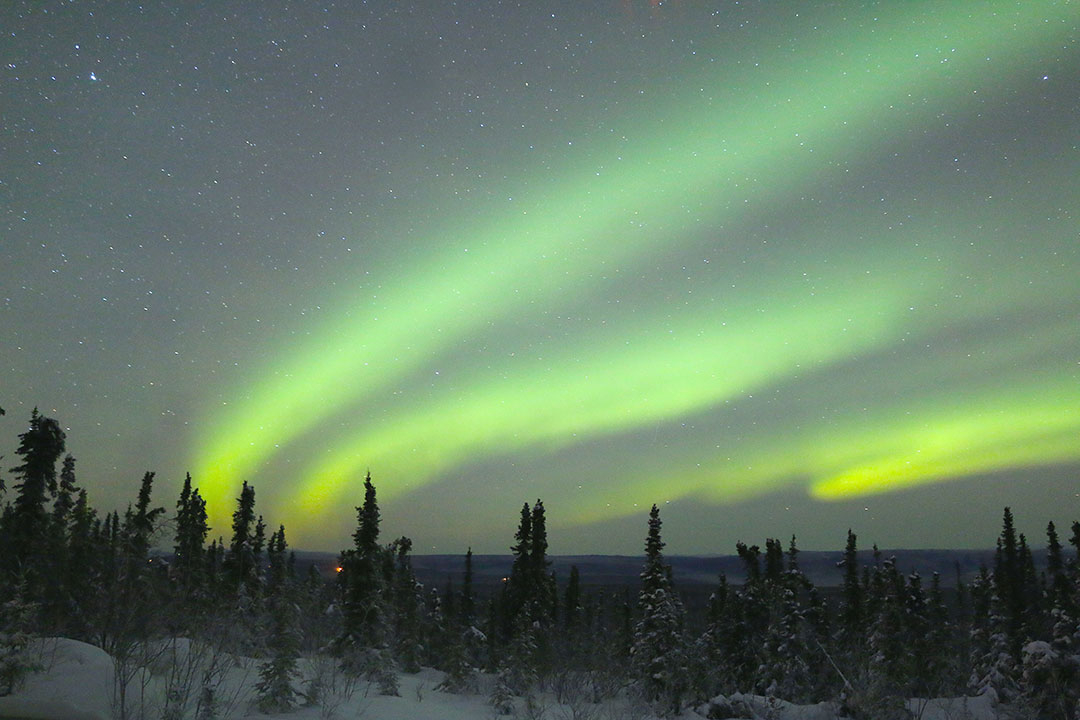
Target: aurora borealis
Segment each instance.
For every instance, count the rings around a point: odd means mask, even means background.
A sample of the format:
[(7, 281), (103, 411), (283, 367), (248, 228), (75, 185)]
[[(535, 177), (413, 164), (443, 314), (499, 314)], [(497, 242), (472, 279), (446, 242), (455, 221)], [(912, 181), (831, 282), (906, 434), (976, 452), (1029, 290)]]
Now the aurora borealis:
[(388, 524), (435, 552), (504, 551), (521, 501), (544, 498), (555, 552), (637, 552), (643, 508), (662, 501), (675, 553), (729, 552), (734, 540), (798, 533), (805, 548), (837, 546), (847, 527), (888, 546), (980, 546), (990, 543), (998, 516), (976, 517), (972, 507), (1009, 504), (1036, 523), (1074, 519), (1080, 474), (1080, 6), (1070, 2), (861, 4), (657, 3), (628, 1), (603, 3), (290, 6), (228, 7), (219, 16), (92, 3), (22, 4), (1, 11), (6, 29), (0, 194), (3, 205), (3, 428), (11, 446), (34, 405), (64, 421), (83, 483), (104, 502), (123, 503), (147, 467), (177, 487), (188, 469), (209, 501), (216, 534), (224, 533), (241, 481), (255, 483), (260, 513), (286, 525), (294, 546), (336, 550), (350, 533), (362, 478), (371, 469)]

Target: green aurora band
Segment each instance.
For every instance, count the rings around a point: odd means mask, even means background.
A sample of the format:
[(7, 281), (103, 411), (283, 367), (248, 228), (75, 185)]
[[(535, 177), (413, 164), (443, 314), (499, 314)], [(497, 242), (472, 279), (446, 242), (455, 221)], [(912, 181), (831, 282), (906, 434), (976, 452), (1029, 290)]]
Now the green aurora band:
[[(626, 282), (645, 278), (671, 254), (694, 256), (704, 228), (729, 227), (835, 182), (935, 115), (944, 102), (966, 108), (981, 98), (970, 87), (998, 83), (1002, 65), (1030, 76), (1035, 49), (1066, 42), (1079, 13), (1070, 3), (905, 4), (882, 7), (859, 33), (827, 32), (847, 23), (825, 23), (814, 44), (758, 73), (730, 68), (684, 79), (685, 99), (676, 118), (660, 107), (631, 121), (635, 145), (597, 142), (543, 184), (531, 182), (505, 212), (475, 221), (445, 217), (440, 235), (423, 243), (425, 257), (403, 271), (388, 261), (377, 272), (384, 288), (342, 303), (348, 309), (296, 349), (274, 355), (262, 378), (223, 408), (210, 409), (194, 467), (215, 519), (221, 523), (242, 480), (254, 480), (276, 455), (298, 451), (299, 481), (280, 503), (294, 536), (317, 538), (310, 516), (355, 500), (357, 481), (369, 467), (381, 478), (380, 497), (392, 501), (469, 462), (523, 451), (541, 454), (686, 418), (701, 418), (746, 396), (837, 373), (865, 358), (863, 383), (915, 373), (884, 402), (855, 392), (849, 412), (819, 425), (790, 418), (751, 438), (732, 432), (703, 447), (677, 444), (619, 480), (616, 503), (610, 485), (584, 488), (573, 524), (626, 514), (653, 500), (659, 480), (672, 497), (699, 495), (713, 502), (732, 501), (802, 481), (819, 500), (848, 497), (1008, 468), (1080, 460), (1080, 384), (1076, 376), (1076, 303), (1008, 356), (1008, 346), (978, 347), (978, 339), (940, 357), (911, 357), (908, 350), (968, 325), (980, 327), (1000, 313), (1045, 311), (1046, 299), (1075, 297), (1075, 277), (1066, 262), (1046, 265), (1040, 285), (996, 278), (997, 261), (983, 257), (969, 223), (957, 222), (947, 232), (948, 197), (933, 223), (911, 222), (887, 239), (851, 229), (849, 238), (821, 240), (813, 223), (793, 234), (768, 283), (742, 283), (735, 262), (684, 293), (656, 287), (641, 300), (620, 299)], [(603, 321), (573, 323), (510, 350), (516, 317), (568, 317), (599, 292), (604, 301)], [(498, 348), (417, 393), (398, 392), (408, 380), (432, 375), (466, 347)], [(947, 400), (920, 389), (920, 378), (944, 378), (964, 366)], [(836, 239), (859, 249), (824, 267), (813, 251)], [(986, 280), (958, 300), (949, 288), (966, 272)], [(1046, 247), (1075, 241), (1075, 229), (1063, 222), (1058, 235), (1028, 241)], [(1062, 204), (1077, 206), (1071, 167), (1063, 167)], [(873, 221), (855, 212), (844, 223), (856, 229)]]

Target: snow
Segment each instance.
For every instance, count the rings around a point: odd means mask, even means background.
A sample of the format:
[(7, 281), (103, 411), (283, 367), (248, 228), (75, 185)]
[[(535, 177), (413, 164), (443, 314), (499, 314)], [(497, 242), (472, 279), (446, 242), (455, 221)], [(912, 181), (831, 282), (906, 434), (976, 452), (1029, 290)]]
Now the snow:
[(36, 661), (44, 670), (29, 677), (23, 687), (10, 696), (0, 698), (0, 717), (53, 720), (111, 720), (109, 694), (102, 689), (110, 687), (114, 663), (110, 656), (99, 648), (82, 642), (66, 639), (37, 640), (35, 649)]
[[(327, 658), (302, 660), (301, 670), (305, 681), (320, 673), (333, 675), (327, 687), (336, 688), (323, 707), (302, 707), (290, 712), (270, 716), (259, 713), (253, 703), (253, 688), (258, 676), (259, 660), (229, 657), (227, 662), (195, 643), (180, 639), (143, 648), (138, 669), (128, 672), (128, 718), (158, 719), (164, 716), (167, 691), (173, 689), (173, 702), (186, 691), (183, 717), (194, 717), (196, 697), (191, 679), (213, 672), (221, 705), (219, 718), (237, 720), (273, 717), (282, 720), (311, 720), (323, 718), (377, 718), (381, 720), (490, 720), (496, 718), (484, 692), (473, 695), (456, 695), (435, 690), (444, 674), (427, 668), (416, 674), (399, 674), (400, 696), (378, 696), (372, 684), (342, 685), (344, 679), (335, 672), (336, 664)], [(39, 668), (14, 694), (0, 698), (0, 717), (24, 720), (113, 720), (119, 716), (113, 681), (119, 666), (104, 650), (75, 640), (55, 638), (36, 641), (35, 652)], [(837, 706), (830, 703), (800, 706), (772, 698), (749, 695), (735, 695), (725, 698), (721, 696), (684, 712), (683, 720), (754, 718), (774, 720), (838, 720)], [(545, 692), (530, 713), (517, 698), (518, 717), (543, 718), (547, 720), (649, 720), (655, 716), (620, 699), (583, 707), (561, 705)], [(998, 717), (990, 697), (909, 700), (907, 709), (920, 720), (989, 720)], [(483, 677), (480, 690), (490, 690), (491, 677)]]

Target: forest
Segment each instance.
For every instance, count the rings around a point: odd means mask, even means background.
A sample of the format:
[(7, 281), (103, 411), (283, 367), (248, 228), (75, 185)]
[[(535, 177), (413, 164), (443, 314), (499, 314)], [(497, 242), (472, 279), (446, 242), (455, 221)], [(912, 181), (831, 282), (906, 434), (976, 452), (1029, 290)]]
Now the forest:
[[(1046, 528), (1046, 562), (1036, 564), (1028, 538), (1016, 531), (1011, 510), (1005, 507), (992, 565), (946, 589), (938, 574), (902, 573), (894, 560), (875, 548), (872, 562), (859, 562), (856, 534), (849, 529), (838, 563), (844, 576), (840, 588), (818, 588), (800, 570), (796, 538), (736, 545), (744, 576), (718, 578), (706, 608), (688, 610), (665, 557), (660, 514), (655, 504), (645, 520), (641, 583), (636, 595), (585, 588), (576, 566), (565, 579), (551, 572), (544, 503), (524, 502), (512, 542), (513, 568), (496, 591), (474, 589), (471, 548), (463, 554), (461, 573), (444, 587), (424, 587), (411, 570), (412, 540), (382, 538), (376, 487), (368, 474), (353, 536), (345, 540), (336, 572), (299, 571), (283, 526), (270, 524), (257, 512), (255, 486), (240, 485), (227, 540), (211, 541), (206, 504), (190, 474), (176, 502), (157, 504), (152, 471), (143, 476), (126, 511), (98, 513), (80, 484), (59, 423), (34, 411), (16, 449), (17, 462), (0, 484), (0, 697), (16, 694), (41, 668), (40, 639), (68, 637), (103, 649), (114, 663), (114, 717), (228, 718), (241, 700), (226, 680), (240, 658), (254, 658), (250, 706), (264, 713), (288, 713), (303, 707), (318, 708), (319, 717), (336, 717), (358, 688), (396, 696), (402, 676), (430, 668), (440, 671), (437, 692), (483, 696), (491, 715), (544, 718), (543, 697), (555, 698), (567, 720), (589, 720), (618, 698), (624, 717), (674, 717), (691, 710), (709, 718), (764, 717), (755, 702), (830, 703), (835, 717), (874, 720), (913, 717), (911, 698), (984, 698), (1002, 718), (1080, 718), (1080, 521), (1072, 524), (1066, 546), (1052, 522)], [(150, 710), (140, 685), (153, 673), (166, 688)]]

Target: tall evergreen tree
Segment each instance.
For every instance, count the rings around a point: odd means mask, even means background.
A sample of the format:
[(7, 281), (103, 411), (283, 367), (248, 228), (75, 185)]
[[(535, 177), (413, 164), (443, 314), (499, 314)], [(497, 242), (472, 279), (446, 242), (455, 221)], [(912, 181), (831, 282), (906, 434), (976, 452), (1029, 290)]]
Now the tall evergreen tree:
[(1048, 522), (1047, 531), (1046, 588), (1049, 596), (1051, 605), (1066, 610), (1071, 610), (1072, 592), (1072, 587), (1069, 581), (1062, 548), (1054, 523)]
[(173, 565), (176, 581), (183, 595), (188, 600), (194, 599), (196, 595), (207, 592), (207, 575), (205, 542), (209, 532), (208, 519), (205, 500), (201, 496), (198, 488), (192, 486), (191, 476), (187, 473), (177, 505), (175, 520), (174, 554)]
[(339, 651), (353, 670), (365, 670), (356, 666), (357, 658), (365, 652), (385, 647), (386, 635), (385, 579), (381, 567), (381, 550), (378, 544), (380, 517), (375, 488), (369, 472), (364, 481), (365, 493), (363, 505), (357, 508), (357, 527), (353, 535), (354, 547), (342, 553), (343, 617), (342, 635), (337, 642)]
[(284, 594), (279, 589), (284, 590), (290, 580), (289, 576), (287, 544), (285, 537), (285, 530), (284, 525), (280, 525), (278, 530), (272, 534), (267, 546), (268, 568), (266, 583), (268, 594), (278, 596)]
[(533, 585), (534, 575), (531, 571), (532, 561), (531, 553), (532, 543), (532, 511), (526, 502), (522, 507), (518, 528), (515, 534), (515, 543), (511, 548), (513, 558), (510, 572), (505, 587), (503, 607), (501, 609), (503, 616), (503, 637), (508, 641), (513, 632), (518, 617), (525, 609), (534, 591)]
[(580, 573), (576, 564), (571, 566), (563, 603), (563, 624), (568, 634), (575, 633), (582, 624), (584, 609), (582, 605), (582, 595), (580, 581)]
[(66, 534), (70, 514), (74, 506), (78, 492), (75, 475), (75, 459), (71, 454), (66, 455), (62, 464), (56, 497), (53, 504), (52, 517), (52, 524), (55, 532), (62, 536)]
[(1074, 577), (1080, 570), (1080, 521), (1074, 521), (1071, 525), (1071, 535), (1068, 543), (1074, 547), (1074, 557), (1072, 560), (1072, 568)]
[(237, 507), (232, 516), (232, 536), (223, 565), (223, 573), (232, 592), (243, 590), (251, 599), (257, 595), (259, 581), (256, 549), (256, 543), (262, 543), (256, 534), (255, 489), (244, 480), (237, 502)]
[(817, 648), (811, 645), (824, 639), (824, 619), (811, 583), (798, 569), (796, 539), (792, 537), (787, 554), (788, 560), (787, 569), (783, 567), (783, 555), (779, 540), (771, 539), (766, 542), (766, 573), (761, 579), (761, 588), (747, 588), (755, 594), (754, 602), (763, 605), (761, 614), (764, 624), (761, 642), (761, 662), (755, 673), (758, 689), (766, 695), (796, 702), (811, 701), (826, 677), (815, 669), (821, 665), (811, 663), (811, 655), (817, 656)]
[(689, 662), (683, 637), (684, 609), (672, 586), (670, 570), (664, 561), (659, 510), (654, 503), (650, 512), (645, 549), (645, 563), (639, 597), (640, 619), (635, 627), (631, 658), (635, 684), (644, 699), (662, 713), (676, 715), (680, 713), (689, 687)]
[(1003, 513), (1002, 531), (997, 542), (993, 577), (995, 594), (1000, 602), (1000, 609), (1007, 648), (1015, 665), (1019, 665), (1021, 658), (1021, 650), (1028, 633), (1028, 624), (1031, 619), (1031, 603), (1033, 599), (1029, 593), (1030, 553), (1016, 532), (1012, 513), (1010, 507), (1005, 507)]
[(258, 707), (264, 712), (289, 712), (297, 706), (300, 694), (295, 684), (299, 677), (298, 665), (300, 644), (298, 614), (293, 589), (287, 571), (285, 528), (282, 524), (272, 535), (267, 548), (269, 564), (267, 583), (267, 602), (269, 619), (267, 625), (267, 649), (270, 656), (260, 667), (256, 688)]
[(415, 673), (420, 671), (424, 644), (422, 637), (423, 586), (418, 583), (412, 569), (410, 555), (412, 542), (410, 538), (404, 536), (391, 543), (391, 551), (395, 558), (391, 596), (391, 608), (393, 616), (395, 649), (400, 666), (406, 672)]
[(531, 541), (529, 549), (529, 569), (531, 576), (531, 597), (536, 606), (531, 617), (534, 622), (545, 622), (554, 618), (556, 611), (556, 587), (553, 579), (549, 573), (550, 563), (547, 558), (548, 543), (546, 525), (545, 509), (542, 501), (538, 498), (531, 511)]
[[(13, 469), (15, 496), (11, 511), (4, 521), (7, 549), (0, 561), (5, 582), (0, 584), (4, 588), (14, 588), (19, 577), (24, 581), (28, 597), (41, 598), (44, 586), (47, 562), (49, 515), (46, 505), (50, 495), (57, 492), (56, 463), (65, 448), (65, 435), (56, 420), (40, 415), (36, 408), (32, 412), (28, 429), (19, 435), (20, 443), (16, 453), (23, 461)], [(8, 598), (8, 592), (0, 589), (0, 601)]]
[(146, 640), (162, 620), (158, 610), (160, 602), (159, 589), (149, 563), (149, 554), (152, 538), (158, 527), (158, 520), (166, 511), (161, 507), (151, 507), (154, 473), (146, 472), (143, 476), (135, 505), (127, 507), (122, 524), (117, 513), (112, 514), (106, 536), (100, 600), (102, 618), (98, 624), (103, 637), (102, 646), (121, 663), (125, 662), (139, 642)]
[(466, 554), (460, 608), (462, 624), (469, 628), (475, 621), (475, 606), (473, 584), (473, 553), (471, 547), (469, 547)]
[(47, 556), (49, 567), (45, 580), (46, 586), (42, 609), (45, 616), (45, 625), (51, 632), (70, 633), (71, 629), (67, 620), (75, 614), (74, 599), (71, 588), (70, 529), (71, 516), (78, 492), (75, 477), (75, 458), (68, 453), (63, 461), (58, 488), (53, 504), (48, 533)]
[(850, 640), (859, 636), (862, 630), (863, 610), (863, 588), (860, 584), (857, 551), (857, 536), (849, 528), (843, 558), (840, 564), (843, 570), (843, 588), (842, 631)]
[(101, 561), (99, 521), (95, 511), (89, 504), (86, 490), (80, 488), (71, 515), (67, 552), (68, 568), (66, 584), (68, 594), (74, 605), (67, 622), (68, 630), (75, 639), (90, 640), (90, 630), (96, 611), (94, 587), (100, 584)]
[(152, 537), (157, 528), (157, 520), (166, 512), (163, 507), (151, 508), (151, 498), (155, 473), (147, 471), (142, 478), (135, 508), (125, 520), (125, 534), (128, 558), (134, 572), (142, 572), (148, 560)]

